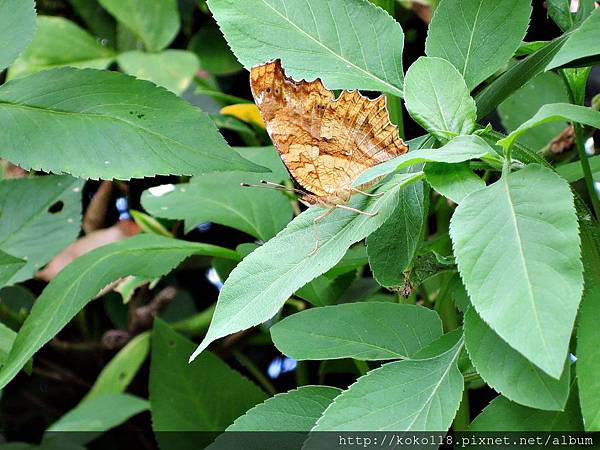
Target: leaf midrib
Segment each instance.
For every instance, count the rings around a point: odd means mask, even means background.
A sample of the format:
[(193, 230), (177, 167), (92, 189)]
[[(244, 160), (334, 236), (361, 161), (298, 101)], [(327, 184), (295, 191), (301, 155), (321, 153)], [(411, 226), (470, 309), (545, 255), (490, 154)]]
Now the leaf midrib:
[(352, 66), (353, 68), (388, 87), (399, 96), (403, 96), (402, 90), (388, 82), (380, 78), (368, 71), (353, 63), (349, 60), (343, 57), (343, 55), (337, 53), (332, 49), (309, 34), (294, 23), (289, 18), (282, 14), (274, 8), (267, 2), (264, 0), (259, 0), (264, 4), (282, 19), (296, 29), (300, 34), (305, 36), (310, 40), (314, 42), (348, 65)]

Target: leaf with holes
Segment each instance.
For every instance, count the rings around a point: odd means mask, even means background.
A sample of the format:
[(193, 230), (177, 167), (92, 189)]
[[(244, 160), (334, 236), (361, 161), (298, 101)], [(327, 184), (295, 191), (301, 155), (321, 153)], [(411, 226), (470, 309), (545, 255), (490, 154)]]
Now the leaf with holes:
[(1, 180), (0, 186), (0, 250), (20, 259), (26, 260), (26, 264), (7, 281), (8, 285), (31, 278), (35, 272), (76, 239), (79, 233), (81, 218), (81, 190), (84, 182), (67, 176), (46, 176), (37, 177)]
[(0, 156), (26, 169), (37, 169), (88, 178), (125, 179), (164, 174), (190, 175), (223, 170), (265, 170), (242, 158), (229, 147), (212, 122), (204, 113), (173, 94), (150, 83), (115, 72), (63, 68), (34, 74), (0, 86), (0, 122), (6, 124), (0, 138)]
[(227, 0), (209, 0), (208, 4), (228, 42), (238, 59), (247, 69), (280, 57), (287, 74), (296, 80), (320, 78), (329, 89), (360, 89), (382, 91), (402, 97), (403, 75), (402, 71), (403, 31), (399, 24), (382, 9), (365, 0), (261, 0), (249, 1)]

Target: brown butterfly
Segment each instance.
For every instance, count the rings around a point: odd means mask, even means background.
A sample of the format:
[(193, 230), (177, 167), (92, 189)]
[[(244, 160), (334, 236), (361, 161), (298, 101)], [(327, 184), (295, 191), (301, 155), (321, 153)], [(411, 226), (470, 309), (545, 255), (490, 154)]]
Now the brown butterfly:
[(302, 194), (301, 201), (308, 205), (318, 204), (329, 208), (314, 221), (321, 220), (336, 208), (344, 209), (367, 215), (375, 215), (345, 205), (353, 193), (374, 196), (365, 192), (374, 182), (354, 188), (352, 184), (361, 173), (371, 167), (407, 152), (409, 148), (398, 135), (397, 126), (390, 123), (385, 97), (381, 96), (373, 100), (363, 96), (357, 91), (345, 91), (336, 99), (333, 93), (325, 88), (320, 79), (310, 82), (302, 80), (297, 82), (285, 75), (279, 59), (253, 68), (250, 75), (252, 93), (268, 132), (284, 163), (295, 180), (305, 191), (295, 190)]

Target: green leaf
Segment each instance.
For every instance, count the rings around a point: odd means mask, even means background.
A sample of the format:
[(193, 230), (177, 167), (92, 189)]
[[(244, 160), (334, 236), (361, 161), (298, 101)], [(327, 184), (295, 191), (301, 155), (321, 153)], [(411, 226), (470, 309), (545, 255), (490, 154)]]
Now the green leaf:
[(14, 61), (17, 57), (30, 43), (36, 28), (36, 14), (34, 0), (3, 0), (0, 4), (0, 71), (4, 70), (8, 66)]
[[(103, 432), (108, 430), (125, 422), (131, 417), (149, 409), (149, 402), (140, 398), (127, 394), (114, 394), (99, 396), (81, 403), (47, 428), (46, 433), (59, 432), (57, 431), (70, 432)], [(79, 436), (86, 442), (96, 436), (79, 433)], [(46, 439), (52, 439), (51, 435), (46, 434)]]
[[(566, 87), (560, 76), (551, 72), (546, 72), (537, 76), (499, 105), (498, 110), (503, 126), (509, 131), (515, 130), (524, 122), (535, 114), (543, 105), (553, 103), (569, 103), (569, 95)], [(566, 123), (555, 122), (546, 124), (530, 130), (518, 138), (520, 143), (534, 150), (540, 150), (565, 129)]]
[(447, 59), (456, 67), (466, 81), (470, 91), (502, 67), (520, 46), (527, 30), (532, 9), (531, 2), (522, 0), (472, 0), (467, 2), (459, 0), (443, 0), (436, 9), (430, 24), (426, 44), (426, 55)]
[[(378, 228), (390, 215), (397, 204), (399, 193), (405, 184), (415, 181), (419, 175), (401, 174), (391, 178), (376, 190), (383, 196), (376, 197), (354, 196), (348, 205), (366, 212), (378, 212), (377, 216), (371, 217), (349, 211), (337, 209), (314, 226), (313, 221), (324, 213), (324, 209), (318, 206), (312, 207), (295, 218), (282, 232), (248, 256), (232, 271), (220, 293), (216, 309), (208, 333), (191, 358), (196, 357), (214, 340), (261, 323), (273, 317), (289, 297), (298, 289), (337, 264), (351, 245), (363, 239)], [(315, 233), (318, 233), (319, 243), (316, 249)]]
[(132, 51), (120, 54), (118, 58), (118, 64), (123, 71), (140, 79), (150, 81), (171, 91), (177, 94), (181, 94), (189, 87), (195, 75), (199, 68), (199, 63), (197, 57), (191, 52), (180, 50), (166, 50), (159, 53), (147, 53), (139, 51)]
[[(144, 192), (142, 196), (142, 205), (150, 213), (158, 217), (185, 220), (186, 232), (200, 224), (209, 221), (238, 229), (259, 239), (266, 241), (280, 231), (291, 220), (293, 213), (290, 200), (280, 192), (269, 189), (240, 187), (240, 183), (258, 183), (263, 179), (278, 183), (289, 180), (289, 176), (278, 154), (273, 147), (241, 148), (239, 153), (254, 163), (267, 168), (272, 172), (257, 174), (239, 171), (209, 174), (193, 178), (189, 183), (173, 186), (171, 192), (164, 192), (155, 188)], [(165, 186), (165, 190), (171, 187)]]
[(135, 337), (122, 348), (101, 371), (94, 384), (82, 401), (85, 402), (97, 397), (105, 395), (119, 394), (125, 391), (127, 387), (140, 368), (149, 353), (150, 337), (149, 333), (145, 332)]
[(366, 431), (370, 430), (385, 431), (446, 431), (451, 424), (460, 403), (463, 389), (463, 378), (457, 366), (457, 361), (463, 345), (461, 341), (444, 353), (434, 358), (422, 360), (408, 360), (389, 363), (367, 373), (334, 400), (318, 421), (313, 431)]
[[(556, 168), (557, 173), (567, 180), (570, 184), (571, 183), (578, 181), (584, 178), (582, 167), (580, 161), (575, 161), (570, 163), (564, 164), (557, 167)], [(588, 158), (588, 159), (592, 173), (592, 177), (597, 180), (600, 179), (600, 155), (596, 155)]]
[(128, 275), (144, 276), (148, 278), (156, 278), (169, 272), (186, 257), (196, 254), (234, 259), (239, 259), (236, 252), (216, 246), (182, 241), (154, 235), (143, 234), (101, 247), (77, 259), (62, 270), (44, 290), (35, 303), (30, 313), (19, 332), (6, 364), (0, 371), (0, 388), (4, 387), (16, 374), (29, 358), (64, 327), (99, 291), (113, 281)]
[(0, 249), (0, 288), (5, 286), (13, 277), (26, 263), (26, 261), (22, 259), (13, 257), (13, 256), (4, 252)]
[(590, 126), (596, 128), (600, 128), (600, 112), (596, 111), (591, 108), (564, 103), (555, 103), (553, 104), (545, 104), (538, 110), (536, 114), (504, 138), (499, 140), (498, 144), (505, 148), (509, 148), (519, 136), (528, 130), (547, 123), (558, 121), (570, 121)]
[(600, 380), (597, 373), (600, 368), (600, 349), (598, 345), (598, 331), (597, 322), (600, 312), (600, 287), (596, 285), (585, 292), (580, 313), (577, 331), (577, 373), (581, 406), (586, 431), (600, 431), (600, 390)]
[(405, 359), (411, 357), (442, 334), (441, 321), (435, 311), (419, 306), (388, 303), (370, 302), (366, 303), (353, 303), (309, 309), (290, 316), (274, 325), (270, 330), (273, 343), (281, 352), (298, 360), (354, 358), (360, 360)]
[(567, 361), (560, 380), (555, 380), (536, 367), (502, 340), (477, 314), (471, 307), (465, 315), (464, 326), (465, 345), (474, 366), (485, 382), (498, 392), (514, 402), (537, 409), (550, 410), (563, 410), (569, 394), (570, 378), (570, 372)]
[(571, 0), (548, 0), (547, 3), (548, 16), (562, 29), (560, 30), (566, 31), (572, 28), (574, 24), (574, 16), (570, 10), (571, 4)]
[(488, 85), (480, 90), (475, 97), (478, 114), (478, 120), (482, 119), (489, 115), (501, 103), (530, 80), (539, 74), (543, 72), (548, 64), (567, 39), (567, 35), (562, 35), (549, 43), (528, 57), (511, 66), (509, 69)]
[(308, 0), (300, 2), (296, 0), (261, 0), (249, 1), (227, 0), (209, 0), (208, 4), (235, 55), (247, 69), (273, 59), (280, 58), (288, 76), (298, 80), (320, 78), (329, 89), (361, 89), (387, 92), (402, 97), (403, 74), (402, 69), (403, 31), (399, 24), (384, 11), (366, 0)]
[(504, 341), (553, 378), (558, 379), (562, 373), (568, 350), (568, 346), (583, 286), (578, 229), (572, 193), (567, 183), (551, 170), (535, 164), (516, 172), (504, 175), (499, 181), (466, 197), (456, 210), (451, 220), (450, 231), (458, 267), (472, 303), (479, 314)]
[(26, 264), (9, 279), (8, 284), (13, 284), (31, 278), (33, 274), (77, 238), (80, 230), (81, 214), (81, 190), (84, 182), (67, 176), (42, 176), (26, 178), (0, 180), (0, 250), (20, 259), (26, 260)]
[(229, 148), (208, 117), (196, 108), (174, 95), (149, 83), (115, 72), (63, 68), (34, 74), (0, 86), (0, 122), (6, 124), (0, 138), (0, 156), (24, 168), (71, 174), (86, 178), (125, 179), (164, 174), (190, 175), (218, 170), (264, 170), (243, 159)]
[(597, 322), (600, 312), (600, 274), (598, 270), (600, 262), (600, 228), (596, 225), (581, 219), (582, 254), (584, 267), (585, 289), (581, 307), (578, 318), (577, 331), (577, 345), (576, 349), (577, 361), (577, 375), (581, 408), (586, 431), (600, 431), (600, 380), (598, 375), (600, 368), (600, 349), (598, 345), (598, 331)]
[[(202, 448), (211, 442), (210, 434), (190, 433), (178, 433), (174, 440), (172, 432), (193, 431), (223, 431), (238, 417), (250, 408), (266, 399), (266, 395), (255, 385), (208, 351), (190, 365), (186, 361), (195, 346), (192, 342), (178, 334), (158, 318), (154, 323), (152, 338), (152, 356), (149, 386), (153, 428), (161, 448)], [(160, 433), (166, 431), (171, 433)]]
[(505, 397), (499, 396), (492, 401), (475, 419), (469, 427), (469, 432), (495, 431), (504, 432), (515, 431), (524, 432), (547, 431), (583, 431), (577, 396), (572, 393), (570, 396), (564, 411), (545, 411), (522, 406), (512, 402)]
[(101, 45), (94, 37), (74, 23), (62, 17), (38, 16), (37, 21), (37, 30), (30, 45), (9, 68), (7, 78), (10, 79), (53, 68), (65, 66), (70, 66), (80, 68), (88, 68), (105, 69), (112, 63), (116, 55), (114, 51)]
[(240, 71), (242, 67), (233, 54), (224, 38), (220, 29), (216, 24), (210, 22), (206, 24), (203, 24), (189, 42), (188, 49), (196, 54), (199, 59), (201, 69), (208, 71), (210, 74), (218, 76), (229, 75)]
[(116, 40), (116, 23), (112, 16), (99, 4), (98, 0), (68, 0), (78, 17), (80, 17), (93, 34), (105, 40), (110, 46), (115, 46)]
[(367, 238), (367, 251), (369, 258), (369, 263), (374, 277), (381, 286), (388, 287), (397, 287), (402, 285), (404, 281), (404, 273), (413, 260), (420, 243), (424, 222), (424, 204), (423, 183), (419, 182), (404, 188), (400, 193), (396, 208), (388, 220), (377, 230)]
[(118, 20), (122, 24), (129, 28), (138, 38), (142, 40), (148, 51), (157, 52), (168, 46), (178, 33), (180, 27), (180, 23), (177, 0), (99, 0), (100, 4)]
[(7, 358), (16, 337), (16, 332), (2, 323), (0, 323), (0, 366), (4, 364)]
[(411, 65), (407, 73), (405, 83), (405, 97), (406, 107), (413, 119), (442, 142), (449, 140), (458, 135), (470, 134), (475, 129), (477, 112), (474, 100), (470, 97), (468, 89), (460, 73), (447, 61), (441, 58), (421, 57)]
[(298, 290), (295, 295), (309, 302), (315, 306), (323, 306), (334, 305), (342, 295), (350, 286), (356, 278), (356, 272), (350, 272), (334, 277), (330, 277), (325, 274), (314, 279)]
[(428, 163), (425, 167), (425, 172), (427, 181), (434, 190), (456, 203), (460, 204), (466, 196), (478, 190), (485, 188), (485, 182), (471, 170), (468, 163), (453, 164), (441, 163)]
[(304, 386), (284, 393), (278, 394), (253, 408), (237, 419), (226, 431), (276, 431), (295, 432), (310, 431), (323, 412), (336, 396), (342, 392), (339, 388), (325, 386)]
[(591, 57), (596, 57), (600, 56), (600, 49), (598, 45), (600, 38), (600, 10), (596, 9), (576, 30), (569, 34), (565, 43), (549, 63), (545, 69), (548, 70), (568, 65), (577, 65), (582, 62), (586, 65), (585, 59)]
[(460, 136), (455, 138), (439, 149), (426, 149), (411, 151), (402, 155), (387, 161), (365, 171), (354, 181), (353, 185), (356, 186), (363, 184), (396, 171), (402, 168), (417, 164), (428, 162), (436, 162), (459, 163), (474, 159), (495, 155), (494, 150), (481, 138), (472, 134), (471, 136)]

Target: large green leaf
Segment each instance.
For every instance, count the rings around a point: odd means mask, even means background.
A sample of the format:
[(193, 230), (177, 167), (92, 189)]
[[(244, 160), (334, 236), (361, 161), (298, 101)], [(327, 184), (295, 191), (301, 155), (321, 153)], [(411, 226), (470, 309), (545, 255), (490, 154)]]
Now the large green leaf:
[(250, 408), (266, 399), (266, 395), (249, 380), (233, 370), (217, 357), (206, 351), (202, 356), (189, 365), (187, 359), (195, 346), (192, 342), (173, 331), (167, 324), (158, 319), (154, 323), (152, 338), (152, 357), (149, 386), (153, 428), (162, 448), (202, 448), (210, 442), (210, 434), (178, 433), (174, 438), (172, 433), (159, 432), (208, 431), (223, 431), (238, 417)]
[[(76, 407), (60, 418), (59, 420), (48, 427), (47, 432), (51, 433), (60, 431), (67, 432), (99, 432), (106, 431), (124, 422), (133, 416), (148, 409), (150, 405), (146, 400), (127, 394), (114, 394), (99, 396), (81, 403)], [(92, 436), (84, 436), (88, 433), (79, 433), (86, 441)]]
[(409, 186), (401, 191), (396, 208), (388, 220), (377, 230), (367, 238), (367, 250), (369, 258), (369, 263), (374, 277), (380, 285), (387, 287), (397, 287), (402, 286), (404, 279), (404, 272), (412, 262), (420, 243), (423, 230), (425, 210), (423, 188), (423, 183), (419, 182)]
[(405, 82), (405, 97), (406, 107), (412, 118), (430, 133), (443, 142), (449, 140), (458, 135), (463, 135), (471, 133), (475, 127), (477, 114), (474, 100), (470, 97), (468, 89), (461, 75), (454, 66), (444, 59), (428, 57), (420, 57), (408, 70)]
[(470, 298), (478, 313), (504, 341), (553, 378), (558, 379), (562, 373), (572, 330), (583, 287), (577, 220), (573, 203), (573, 195), (567, 183), (552, 170), (533, 164), (517, 172), (506, 174), (497, 182), (466, 197), (456, 210), (451, 221), (450, 232), (459, 269)]
[(11, 64), (15, 59), (30, 43), (35, 31), (36, 25), (35, 21), (36, 15), (34, 4), (34, 0), (1, 0), (0, 5), (0, 72)]
[[(312, 207), (298, 216), (279, 234), (247, 257), (232, 271), (221, 292), (208, 333), (193, 355), (192, 359), (216, 339), (261, 323), (272, 317), (295, 291), (339, 262), (351, 245), (363, 239), (378, 228), (392, 213), (398, 200), (399, 193), (405, 184), (415, 181), (420, 176), (413, 174), (400, 174), (391, 178), (376, 190), (383, 196), (375, 197), (354, 196), (348, 205), (369, 213), (379, 213), (373, 217), (338, 209), (315, 225), (312, 221), (324, 213), (324, 209), (318, 206)], [(319, 241), (316, 248), (316, 233)]]
[(154, 190), (146, 191), (142, 196), (142, 204), (147, 211), (156, 216), (168, 218), (185, 220), (185, 227), (188, 231), (201, 223), (210, 221), (241, 230), (259, 239), (266, 241), (282, 229), (291, 219), (293, 215), (290, 200), (280, 193), (270, 189), (252, 189), (241, 187), (239, 183), (259, 183), (262, 178), (279, 184), (290, 177), (274, 147), (240, 148), (239, 153), (252, 162), (268, 168), (271, 172), (257, 174), (239, 171), (203, 175), (192, 179), (189, 183), (176, 185), (171, 192), (163, 193), (159, 191), (159, 195), (153, 195)]
[(520, 46), (527, 30), (532, 9), (530, 1), (520, 0), (443, 0), (436, 9), (430, 24), (426, 44), (426, 55), (447, 59), (459, 70), (471, 90), (502, 67)]
[(472, 135), (470, 136), (458, 136), (442, 147), (438, 149), (425, 149), (412, 151), (387, 161), (365, 171), (352, 183), (356, 186), (363, 184), (403, 168), (422, 163), (429, 162), (461, 163), (472, 159), (476, 159), (484, 157), (491, 157), (496, 154), (493, 149), (479, 136)]
[(533, 116), (504, 138), (498, 141), (498, 144), (506, 148), (510, 147), (518, 137), (527, 131), (535, 127), (545, 124), (558, 121), (570, 121), (590, 126), (596, 128), (600, 128), (600, 112), (596, 111), (591, 108), (564, 103), (555, 103), (553, 104), (545, 104)]
[(88, 401), (93, 398), (100, 396), (122, 393), (127, 387), (145, 360), (149, 352), (150, 340), (150, 336), (147, 331), (135, 337), (120, 350), (103, 369), (98, 376), (94, 384), (82, 401)]
[(313, 359), (329, 359), (352, 358), (362, 360), (372, 360), (410, 358), (420, 350), (442, 335), (441, 321), (435, 311), (419, 306), (371, 302), (363, 303), (359, 302), (318, 308), (312, 308), (290, 316), (270, 328), (273, 343), (281, 352), (298, 360)]
[(527, 432), (544, 431), (583, 431), (582, 422), (576, 395), (571, 394), (564, 411), (545, 411), (522, 406), (513, 402), (502, 396), (496, 397), (475, 419), (469, 427), (469, 432), (476, 432), (495, 431), (505, 433), (511, 431)]
[(187, 242), (154, 235), (140, 235), (101, 247), (77, 259), (61, 271), (46, 288), (36, 301), (28, 317), (20, 329), (6, 364), (0, 371), (0, 387), (4, 387), (16, 374), (29, 358), (64, 327), (100, 290), (110, 283), (124, 276), (131, 275), (143, 276), (152, 279), (166, 274), (189, 255), (198, 254), (238, 260), (238, 254), (234, 251), (211, 245)]
[(428, 183), (432, 186), (434, 190), (458, 204), (469, 194), (485, 187), (485, 182), (470, 169), (469, 164), (467, 162), (458, 164), (436, 163), (428, 163), (425, 167), (425, 172)]
[(433, 358), (421, 360), (408, 360), (389, 363), (369, 372), (336, 398), (318, 421), (313, 431), (445, 431), (449, 428), (460, 403), (463, 389), (463, 378), (457, 366), (457, 361), (463, 346), (462, 339), (449, 350)]
[(578, 60), (583, 60), (585, 65), (585, 58), (594, 57), (600, 57), (600, 47), (598, 43), (600, 40), (600, 10), (596, 9), (576, 30), (569, 34), (566, 42), (550, 62), (547, 67), (547, 70), (567, 65), (576, 64)]
[(112, 14), (119, 22), (127, 27), (138, 37), (142, 40), (148, 50), (154, 52), (159, 51), (168, 46), (178, 33), (180, 25), (179, 18), (178, 5), (176, 0), (99, 0), (102, 6)]
[(4, 287), (19, 270), (26, 264), (25, 260), (15, 257), (0, 250), (0, 288)]
[(464, 325), (465, 345), (473, 364), (486, 383), (509, 399), (520, 404), (534, 408), (548, 410), (563, 410), (568, 397), (570, 382), (570, 372), (567, 365), (559, 381), (554, 379), (536, 367), (520, 354), (503, 341), (477, 314), (471, 307), (465, 316)]
[[(503, 102), (497, 109), (504, 126), (509, 132), (514, 130), (531, 117), (545, 104), (569, 102), (569, 95), (564, 82), (558, 75), (551, 72), (547, 72), (537, 76)], [(518, 141), (524, 145), (534, 150), (541, 149), (566, 128), (566, 123), (554, 122), (530, 130), (519, 137)]]
[(33, 274), (71, 243), (79, 235), (81, 216), (81, 190), (84, 182), (67, 176), (45, 176), (37, 177), (1, 180), (0, 183), (0, 250), (28, 262), (8, 281), (11, 284), (31, 278)]
[(545, 68), (567, 39), (567, 35), (562, 35), (547, 44), (526, 58), (513, 65), (505, 72), (487, 86), (483, 88), (476, 94), (475, 98), (478, 114), (478, 119), (482, 119), (489, 115), (496, 107), (526, 83), (540, 73), (544, 72)]
[(145, 81), (138, 80), (119, 73), (86, 69), (61, 68), (35, 74), (7, 83), (0, 87), (0, 122), (6, 125), (0, 137), (0, 156), (26, 169), (38, 169), (92, 178), (125, 179), (163, 174), (190, 175), (218, 170), (261, 170), (231, 150), (208, 117), (198, 109), (174, 95)]
[(0, 322), (0, 365), (4, 364), (16, 337), (16, 332), (7, 326)]
[(577, 375), (581, 408), (586, 431), (600, 431), (600, 379), (598, 375), (600, 368), (600, 346), (598, 346), (598, 317), (600, 317), (600, 273), (598, 269), (600, 265), (600, 228), (596, 225), (581, 219), (582, 254), (584, 267), (585, 289), (577, 325), (577, 343), (576, 354), (578, 358), (577, 363)]
[[(580, 161), (573, 161), (573, 162), (561, 165), (556, 168), (557, 173), (567, 180), (568, 182), (572, 183), (581, 179), (584, 178), (584, 175)], [(588, 160), (592, 174), (593, 179), (600, 180), (600, 155), (596, 155), (588, 158)]]
[(384, 11), (366, 0), (251, 0), (247, 1), (229, 0), (209, 0), (208, 4), (238, 60), (248, 69), (269, 60), (280, 58), (287, 74), (295, 79), (313, 80), (320, 77), (329, 89), (360, 89), (382, 91), (401, 96), (403, 80), (402, 68), (403, 32), (399, 24)]
[(114, 59), (116, 55), (114, 51), (101, 45), (94, 37), (74, 23), (61, 17), (39, 16), (37, 20), (38, 27), (31, 43), (27, 48), (11, 66), (8, 72), (9, 79), (52, 68), (64, 66), (69, 66), (81, 68), (89, 68), (104, 69), (108, 67)]
[(199, 63), (197, 57), (191, 52), (180, 50), (166, 50), (159, 53), (149, 53), (138, 51), (132, 51), (123, 53), (118, 56), (118, 63), (123, 71), (140, 79), (147, 80), (164, 87), (177, 94), (184, 92), (190, 85), (195, 75), (199, 68)]
[(325, 386), (304, 386), (284, 393), (278, 394), (253, 408), (248, 411), (227, 428), (227, 431), (284, 431), (288, 432), (299, 431), (310, 431), (323, 412), (336, 396), (342, 392), (339, 388)]

